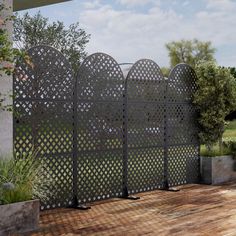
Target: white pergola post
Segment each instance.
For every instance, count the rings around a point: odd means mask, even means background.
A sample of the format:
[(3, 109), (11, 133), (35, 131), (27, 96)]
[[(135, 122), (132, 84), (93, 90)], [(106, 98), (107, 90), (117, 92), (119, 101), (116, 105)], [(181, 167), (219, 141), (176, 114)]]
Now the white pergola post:
[[(5, 157), (12, 156), (13, 152), (13, 119), (12, 112), (5, 111), (0, 108), (0, 158)], [(13, 10), (16, 11), (28, 9), (36, 7), (44, 6), (52, 4), (65, 2), (71, 0), (0, 0), (0, 1), (4, 3), (6, 7), (11, 8), (4, 11), (2, 16), (8, 16), (13, 14)], [(0, 78), (0, 93), (5, 94), (12, 95), (13, 91), (13, 81), (12, 76), (1, 75)], [(13, 23), (9, 22), (6, 27), (9, 33), (9, 37), (12, 42)], [(8, 95), (7, 98), (4, 102), (4, 104), (11, 105), (13, 100)]]
[[(0, 109), (0, 158), (4, 156), (11, 156), (13, 152), (13, 119), (12, 112), (4, 111)], [(12, 95), (12, 87), (13, 85), (12, 76), (1, 75), (0, 80), (0, 91), (3, 95), (4, 94)], [(10, 9), (3, 12), (3, 17), (14, 14), (13, 13), (13, 1), (11, 0), (2, 0), (6, 7), (10, 7)], [(9, 32), (9, 36), (10, 40), (12, 40), (12, 36), (13, 26), (12, 22), (8, 22), (7, 26), (7, 31)], [(12, 100), (8, 95), (7, 98), (4, 102), (4, 104), (8, 105), (12, 105)]]

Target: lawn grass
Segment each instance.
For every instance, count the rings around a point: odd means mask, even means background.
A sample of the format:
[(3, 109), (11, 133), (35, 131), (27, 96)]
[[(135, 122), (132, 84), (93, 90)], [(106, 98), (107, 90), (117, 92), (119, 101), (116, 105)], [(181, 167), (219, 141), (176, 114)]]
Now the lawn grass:
[(226, 128), (226, 130), (236, 130), (236, 120), (232, 120), (234, 121), (230, 121)]
[(223, 138), (235, 138), (236, 140), (236, 129), (234, 130), (226, 130), (223, 135)]

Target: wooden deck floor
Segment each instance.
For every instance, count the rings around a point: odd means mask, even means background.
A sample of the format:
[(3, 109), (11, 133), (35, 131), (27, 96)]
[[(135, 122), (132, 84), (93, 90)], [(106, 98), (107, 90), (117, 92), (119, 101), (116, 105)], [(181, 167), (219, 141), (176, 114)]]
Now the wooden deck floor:
[(190, 185), (182, 187), (180, 192), (155, 191), (138, 194), (142, 199), (135, 201), (130, 200), (114, 199), (92, 204), (92, 209), (87, 211), (83, 211), (68, 209), (64, 209), (42, 212), (41, 216), (40, 231), (28, 234), (37, 236), (46, 235), (64, 236), (81, 235), (122, 235), (126, 236), (133, 235), (153, 235), (157, 236), (168, 235), (184, 236), (207, 235), (212, 236), (225, 235), (236, 235), (236, 183), (232, 183), (224, 186)]

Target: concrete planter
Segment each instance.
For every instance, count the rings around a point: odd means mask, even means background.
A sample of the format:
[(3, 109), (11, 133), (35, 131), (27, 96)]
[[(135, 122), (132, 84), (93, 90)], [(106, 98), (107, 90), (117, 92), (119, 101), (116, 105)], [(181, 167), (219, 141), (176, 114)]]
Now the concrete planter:
[(0, 235), (2, 236), (7, 235), (11, 235), (11, 233), (20, 233), (37, 229), (38, 228), (39, 216), (39, 212), (40, 204), (39, 200), (33, 200), (31, 201), (27, 201), (10, 204), (2, 205), (0, 205)]
[(235, 161), (232, 157), (233, 156), (219, 156), (217, 157), (201, 157), (201, 177), (202, 183), (209, 184), (219, 184), (231, 181), (236, 180)]

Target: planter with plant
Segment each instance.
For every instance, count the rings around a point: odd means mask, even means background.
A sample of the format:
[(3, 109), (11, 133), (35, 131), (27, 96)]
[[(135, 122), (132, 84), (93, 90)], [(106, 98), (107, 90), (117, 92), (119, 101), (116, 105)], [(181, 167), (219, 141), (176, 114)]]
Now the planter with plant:
[(234, 170), (234, 165), (235, 161), (233, 159), (231, 155), (221, 155), (217, 156), (201, 156), (201, 182), (205, 184), (211, 184), (215, 185), (224, 183), (236, 180), (236, 173)]
[(202, 182), (208, 184), (219, 184), (231, 181), (235, 181), (236, 179), (236, 140), (232, 138), (224, 138), (222, 141), (222, 147), (221, 151), (218, 146), (214, 146), (210, 152), (205, 149), (202, 149), (201, 156), (201, 170)]
[(39, 160), (33, 154), (26, 157), (19, 158), (18, 160), (10, 159), (4, 159), (0, 157), (0, 235), (6, 235), (10, 233), (23, 232), (36, 229), (38, 226), (39, 217), (40, 201), (37, 199), (43, 199), (47, 198), (47, 190), (48, 182), (41, 177), (42, 175), (43, 167)]
[(226, 116), (232, 111), (235, 110), (236, 104), (236, 81), (227, 68), (221, 67), (213, 62), (208, 62), (202, 63), (196, 66), (197, 78), (197, 90), (194, 97), (194, 102), (199, 112), (199, 137), (204, 148), (206, 149), (201, 151), (201, 175), (203, 183), (212, 184), (217, 184), (229, 181), (236, 178), (235, 172), (232, 170), (233, 162), (231, 155), (231, 151), (227, 145), (223, 145), (223, 135), (227, 124), (225, 121)]
[(232, 157), (233, 161), (233, 170), (236, 171), (236, 138), (224, 138), (223, 141), (223, 147), (228, 149)]

